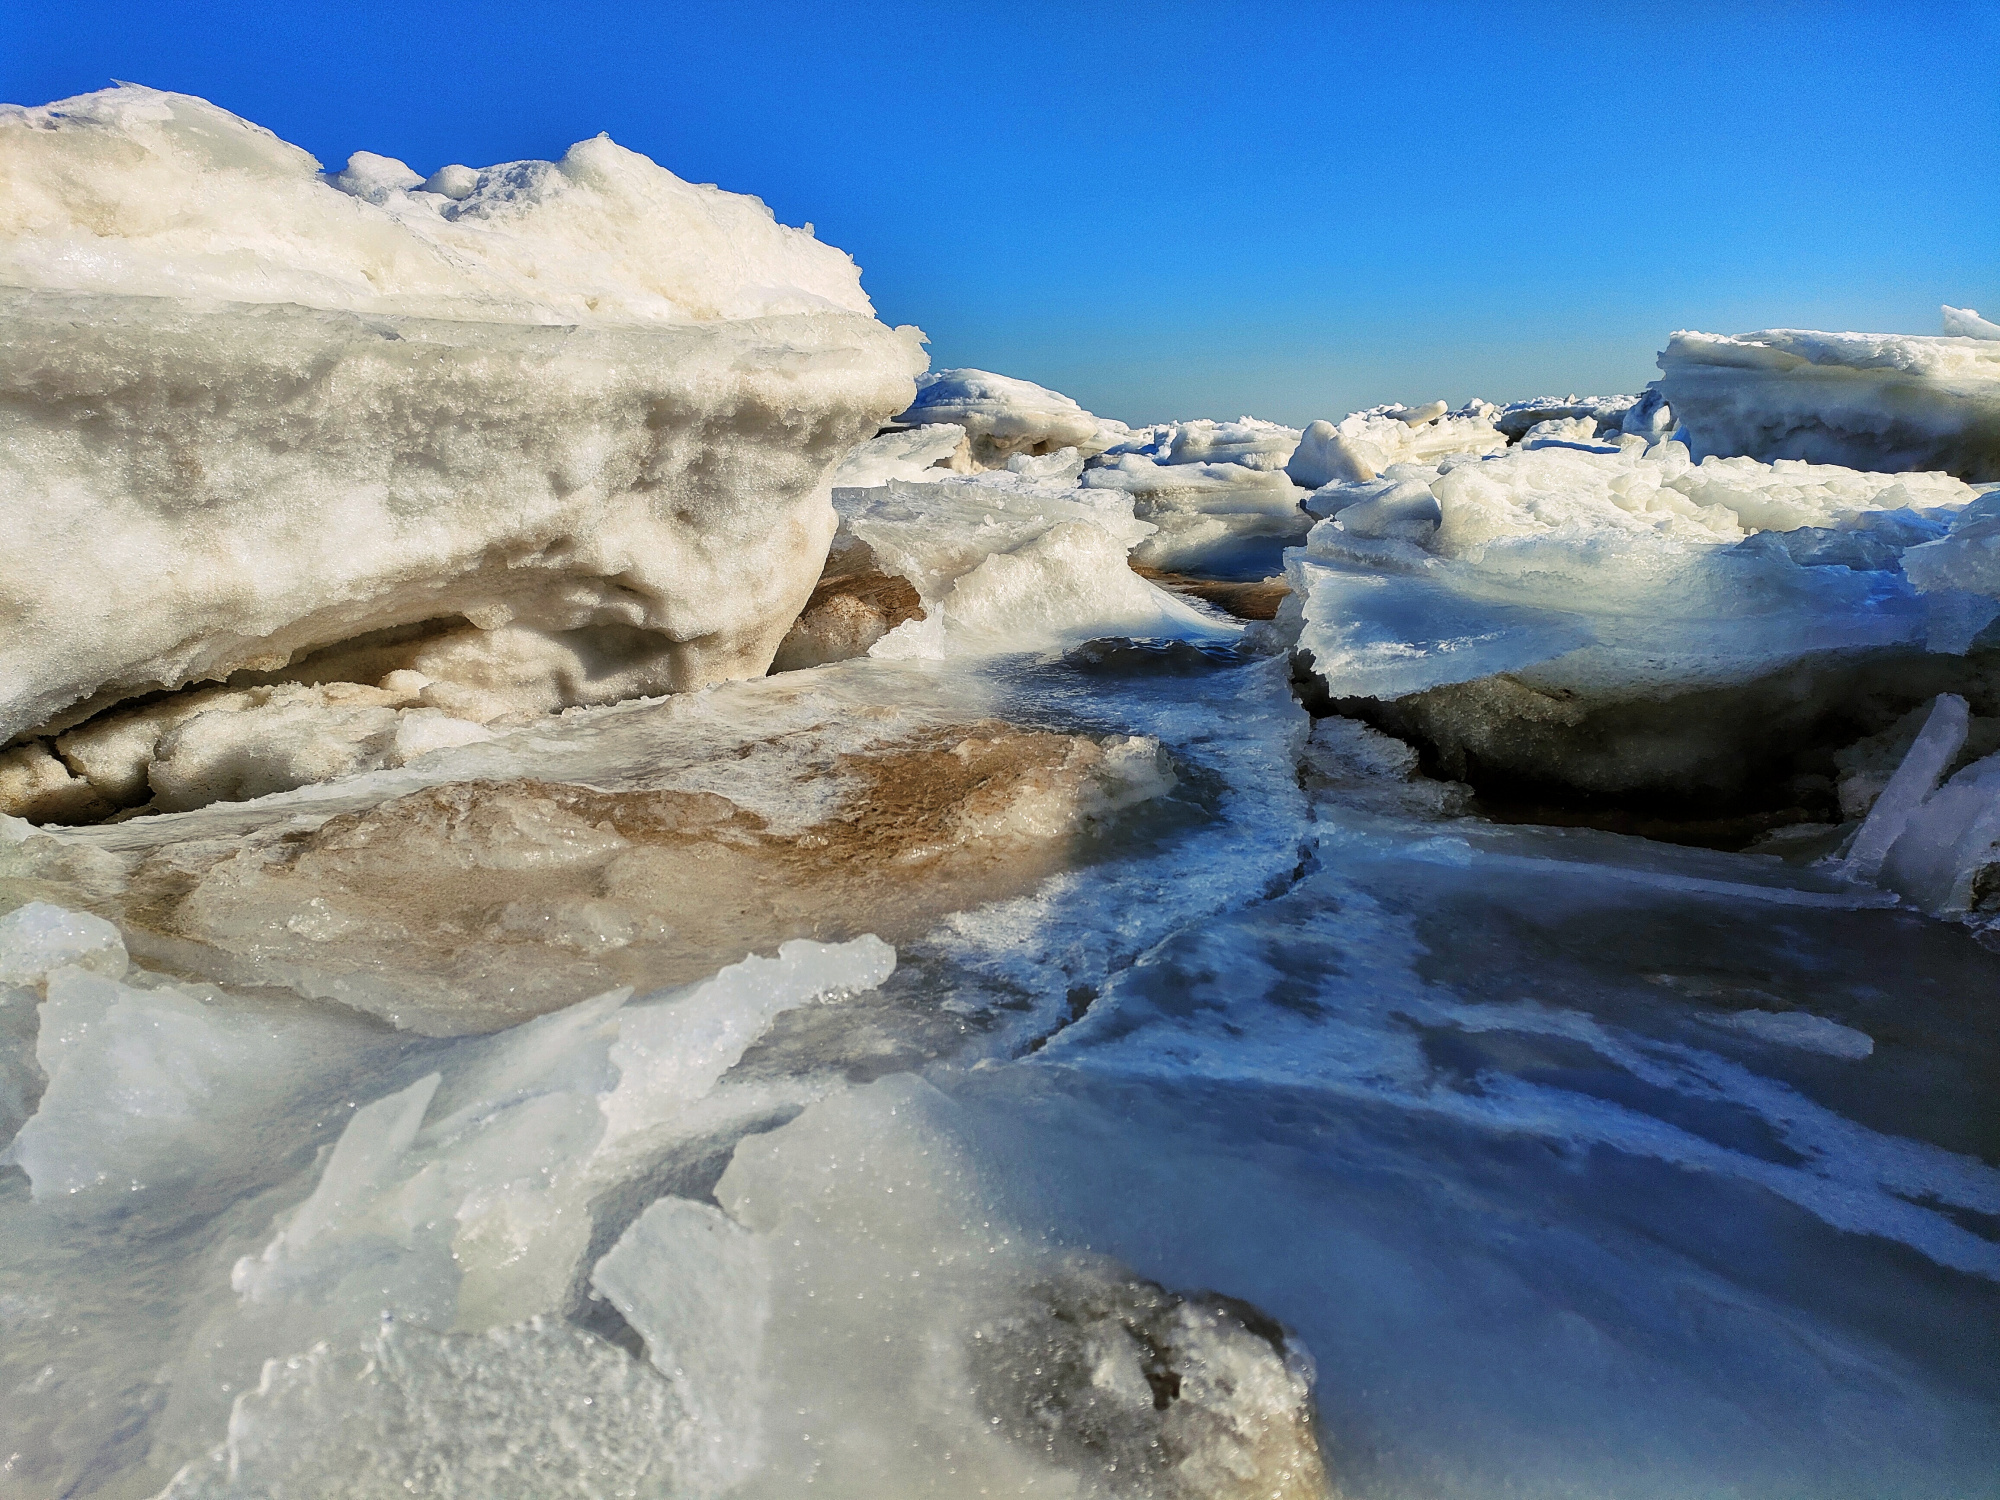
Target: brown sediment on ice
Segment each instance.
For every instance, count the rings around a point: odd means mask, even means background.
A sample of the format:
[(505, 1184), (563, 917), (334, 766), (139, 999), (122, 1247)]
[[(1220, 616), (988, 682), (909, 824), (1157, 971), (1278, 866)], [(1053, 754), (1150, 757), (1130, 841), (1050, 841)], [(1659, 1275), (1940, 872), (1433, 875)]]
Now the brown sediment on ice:
[(1274, 619), (1282, 602), (1292, 591), (1279, 577), (1250, 582), (1210, 579), (1156, 569), (1133, 562), (1132, 571), (1158, 586), (1208, 603), (1237, 619), (1259, 621)]
[(780, 645), (770, 669), (773, 673), (797, 670), (862, 656), (877, 640), (905, 621), (926, 619), (917, 590), (904, 578), (875, 571), (835, 574), (829, 569)]
[(404, 1028), (438, 1036), (495, 1030), (626, 983), (644, 990), (696, 980), (743, 955), (796, 937), (841, 941), (866, 932), (907, 943), (948, 913), (1025, 892), (1074, 860), (1098, 819), (1169, 788), (1153, 741), (1117, 736), (1101, 739), (980, 721), (837, 759), (830, 771), (838, 790), (829, 815), (787, 833), (714, 791), (609, 790), (531, 779), (442, 783), (331, 819), (309, 831), (276, 831), (225, 845), (200, 839), (159, 850), (133, 872), (120, 915), (170, 944), (181, 962), (225, 981), (250, 975), (374, 1013)]

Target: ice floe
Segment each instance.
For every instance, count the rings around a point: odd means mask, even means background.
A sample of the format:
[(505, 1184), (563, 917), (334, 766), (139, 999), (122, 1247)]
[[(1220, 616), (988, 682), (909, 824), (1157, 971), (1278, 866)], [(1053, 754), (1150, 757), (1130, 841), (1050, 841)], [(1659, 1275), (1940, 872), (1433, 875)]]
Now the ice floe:
[(1921, 595), (1896, 567), (1904, 548), (1942, 536), (1978, 492), (1945, 473), (1885, 475), (1793, 461), (1709, 458), (1697, 464), (1682, 445), (1621, 433), (1608, 452), (1562, 443), (1393, 467), (1378, 478), (1324, 486), (1309, 503), (1326, 517), (1289, 559), (1302, 649), (1331, 698), (1398, 705), (1382, 717), (1427, 742), (1449, 767), (1598, 792), (1732, 790), (1757, 762), (1792, 744), (1836, 703), (1865, 691), (1851, 676), (1872, 671), (1907, 709), (1996, 612), (1964, 593)]

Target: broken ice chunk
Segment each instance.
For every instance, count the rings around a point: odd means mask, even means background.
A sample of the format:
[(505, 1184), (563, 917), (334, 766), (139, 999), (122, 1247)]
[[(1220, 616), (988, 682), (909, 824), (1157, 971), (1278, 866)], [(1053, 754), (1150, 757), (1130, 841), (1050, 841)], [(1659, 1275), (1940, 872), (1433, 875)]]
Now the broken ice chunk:
[(40, 902), (30, 902), (0, 917), (0, 985), (30, 985), (39, 983), (52, 971), (69, 964), (114, 979), (123, 977), (128, 967), (127, 952), (117, 926), (102, 918)]
[(1883, 861), (1907, 827), (1911, 816), (1934, 791), (1966, 739), (1970, 715), (1966, 700), (1954, 694), (1939, 694), (1916, 739), (1869, 812), (1846, 857), (1846, 868), (1859, 879), (1874, 880), (1881, 869)]
[(255, 1387), (237, 1397), (224, 1440), (211, 1454), (184, 1465), (157, 1500), (260, 1500), (309, 1495), (321, 1500), (375, 1500), (390, 1494), (475, 1495), (482, 1500), (543, 1500), (556, 1484), (564, 1494), (657, 1500), (705, 1492), (688, 1488), (681, 1466), (689, 1429), (671, 1390), (655, 1371), (593, 1335), (561, 1321), (539, 1319), (478, 1334), (441, 1334), (385, 1319), (363, 1339), (314, 1346), (267, 1362)]
[(1695, 455), (1746, 455), (1765, 461), (1791, 459), (1888, 472), (1941, 470), (1975, 482), (2000, 479), (2000, 344), (1963, 334), (1964, 323), (1946, 312), (1948, 337), (1777, 329), (1732, 336), (1684, 331), (1674, 333), (1659, 358), (1661, 386)]
[(1971, 912), (1978, 894), (1977, 880), (1983, 870), (1995, 863), (1995, 844), (2000, 841), (2000, 753), (1966, 766), (1907, 815), (1902, 831), (1881, 861), (1880, 882), (1936, 916)]
[(689, 1479), (704, 1493), (719, 1493), (756, 1470), (762, 1449), (759, 1368), (770, 1307), (770, 1258), (766, 1243), (713, 1206), (669, 1196), (653, 1203), (596, 1265), (591, 1283), (645, 1340), (648, 1359), (667, 1378), (691, 1425)]
[(1856, 1061), (1872, 1056), (1875, 1040), (1865, 1033), (1823, 1017), (1803, 1012), (1779, 1012), (1747, 1010), (1715, 1018), (1718, 1023), (1777, 1044)]

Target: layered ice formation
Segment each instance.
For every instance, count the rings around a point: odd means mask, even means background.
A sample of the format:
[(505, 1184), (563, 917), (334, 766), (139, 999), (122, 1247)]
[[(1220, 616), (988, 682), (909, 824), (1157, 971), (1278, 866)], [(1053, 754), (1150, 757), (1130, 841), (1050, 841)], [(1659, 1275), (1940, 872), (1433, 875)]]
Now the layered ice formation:
[[(906, 403), (922, 359), (914, 334), (874, 322), (851, 261), (747, 199), (690, 184), (601, 138), (556, 162), (442, 171), (428, 188), (399, 164), (364, 156), (330, 179), (301, 151), (201, 100), (130, 87), (0, 116), (0, 383), (11, 415), (0, 454), (0, 506), (13, 543), (0, 558), (0, 597), (13, 624), (0, 648), (0, 737), (39, 737), (8, 763), (9, 810), (51, 815), (208, 795), (233, 795), (400, 758), (473, 731), (387, 717), (427, 709), (469, 725), (761, 673), (816, 579), (834, 523), (824, 480), (838, 458)], [(93, 728), (91, 753), (49, 741), (128, 699), (224, 680), (231, 686), (348, 684), (389, 696), (333, 705), (324, 746), (262, 758), (266, 742), (290, 743), (305, 700), (147, 704), (152, 718)]]
[(1741, 796), (1776, 758), (1893, 703), (1890, 719), (1967, 667), (1957, 658), (1998, 611), (1963, 588), (1921, 595), (1896, 565), (1904, 548), (1938, 539), (1977, 492), (1945, 473), (1883, 475), (1791, 460), (1692, 459), (1684, 446), (1621, 433), (1613, 444), (1527, 443), (1502, 455), (1393, 466), (1379, 478), (1326, 485), (1309, 502), (1327, 516), (1290, 560), (1302, 649), (1332, 700), (1368, 700), (1376, 718), (1424, 741), (1451, 775), (1602, 794), (1648, 792), (1693, 799)]
[(1302, 539), (1311, 522), (1300, 506), (1303, 494), (1284, 469), (1300, 441), (1298, 430), (1247, 417), (1231, 422), (1196, 421), (1162, 424), (1110, 448), (1087, 464), (1080, 480), (1088, 488), (1117, 490), (1133, 497), (1135, 515), (1158, 528), (1131, 554), (1139, 565), (1162, 571), (1196, 573), (1214, 577), (1256, 579), (1274, 571), (1277, 548)]
[(1973, 482), (2000, 481), (2000, 348), (1988, 323), (1969, 310), (1945, 308), (1945, 336), (1769, 330), (1737, 336), (1677, 331), (1659, 357), (1661, 395), (1673, 409), (1694, 455), (1746, 455), (1767, 461), (1785, 458), (1883, 471), (1942, 470)]
[(1128, 566), (1157, 534), (1155, 524), (1137, 518), (1130, 494), (1109, 486), (1077, 485), (1082, 462), (1072, 448), (1041, 459), (1016, 457), (1010, 469), (836, 490), (841, 519), (825, 588), (849, 579), (841, 599), (883, 598), (883, 581), (901, 581), (912, 593), (896, 621), (884, 609), (843, 639), (832, 619), (820, 624), (810, 609), (800, 627), (819, 632), (810, 651), (796, 632), (786, 656), (800, 666), (845, 655), (896, 657), (1007, 653), (1072, 645), (1099, 635), (1227, 639), (1240, 627), (1147, 581)]

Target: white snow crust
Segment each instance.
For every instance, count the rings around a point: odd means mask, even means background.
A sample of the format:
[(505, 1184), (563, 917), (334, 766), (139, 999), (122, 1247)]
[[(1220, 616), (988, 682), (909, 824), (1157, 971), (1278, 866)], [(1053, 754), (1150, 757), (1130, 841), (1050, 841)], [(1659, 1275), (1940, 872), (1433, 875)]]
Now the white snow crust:
[(204, 100), (130, 84), (41, 106), (0, 105), (0, 285), (135, 296), (265, 303), (465, 321), (562, 325), (700, 322), (834, 311), (873, 316), (852, 259), (803, 230), (780, 225), (760, 200), (685, 181), (603, 136), (577, 144), (558, 162), (521, 161), (480, 168), (444, 167), (428, 181), (399, 161), (362, 151), (339, 173), (323, 174), (308, 153)]

